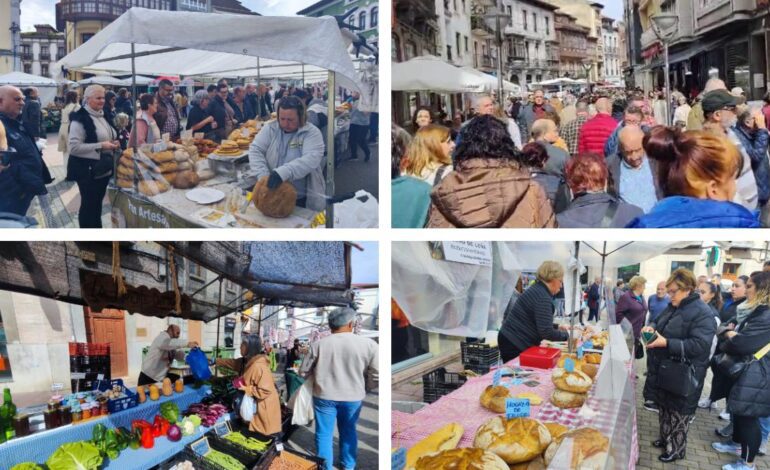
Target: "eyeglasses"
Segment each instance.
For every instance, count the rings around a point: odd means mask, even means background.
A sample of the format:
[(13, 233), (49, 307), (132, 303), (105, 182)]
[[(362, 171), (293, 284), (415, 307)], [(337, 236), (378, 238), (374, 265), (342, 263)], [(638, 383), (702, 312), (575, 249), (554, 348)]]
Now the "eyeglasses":
[(726, 106), (720, 109), (722, 110), (731, 111), (731, 112), (735, 112), (736, 108), (736, 106)]
[(666, 291), (668, 295), (672, 296), (679, 292), (681, 290), (678, 288), (674, 289), (667, 289)]

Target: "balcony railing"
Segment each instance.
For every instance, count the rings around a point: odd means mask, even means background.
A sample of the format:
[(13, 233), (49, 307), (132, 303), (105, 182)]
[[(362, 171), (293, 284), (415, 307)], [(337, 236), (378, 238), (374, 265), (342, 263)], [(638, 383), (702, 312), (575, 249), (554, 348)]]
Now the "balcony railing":
[(473, 33), (480, 35), (494, 35), (495, 32), (488, 26), (482, 17), (478, 16), (471, 16), (471, 25)]
[(496, 63), (495, 59), (488, 55), (477, 54), (474, 58), (474, 68), (491, 68), (495, 67)]
[[(101, 20), (112, 21), (121, 15), (131, 7), (133, 2), (128, 2), (124, 0), (60, 0), (62, 19), (66, 21), (97, 20)], [(165, 10), (171, 10), (171, 0), (158, 0), (156, 9)]]
[(21, 59), (24, 60), (32, 60), (33, 56), (31, 53), (21, 53)]

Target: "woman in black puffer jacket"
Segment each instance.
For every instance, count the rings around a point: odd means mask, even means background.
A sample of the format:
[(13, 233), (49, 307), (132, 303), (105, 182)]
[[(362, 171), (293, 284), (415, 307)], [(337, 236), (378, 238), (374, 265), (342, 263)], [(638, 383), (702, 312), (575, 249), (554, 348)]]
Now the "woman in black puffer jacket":
[[(731, 380), (716, 366), (712, 395), (716, 398), (727, 398), (728, 411), (732, 414), (733, 430), (733, 441), (741, 445), (741, 462), (734, 468), (753, 468), (753, 462), (761, 444), (761, 431), (759, 418), (770, 416), (770, 355), (766, 354), (758, 360), (754, 360), (740, 375), (736, 380)], [(753, 355), (770, 343), (770, 272), (756, 272), (751, 275), (746, 287), (747, 300), (738, 306), (734, 323), (720, 328), (719, 335), (719, 350), (739, 361), (748, 361), (754, 359)]]
[(742, 275), (735, 280), (731, 289), (731, 295), (733, 300), (729, 305), (725, 305), (720, 312), (720, 319), (722, 323), (728, 322), (736, 316), (737, 307), (746, 300), (746, 285), (749, 280), (749, 276)]
[[(660, 438), (653, 442), (653, 446), (665, 450), (658, 458), (663, 462), (670, 462), (685, 458), (687, 435), (691, 418), (695, 411), (702, 390), (708, 364), (710, 351), (717, 326), (711, 308), (701, 300), (696, 288), (696, 278), (691, 271), (681, 268), (674, 271), (666, 282), (666, 287), (671, 303), (651, 325), (643, 328), (642, 332), (656, 332), (658, 337), (647, 345), (650, 362), (647, 379), (651, 389), (655, 391), (656, 401), (659, 408)], [(663, 361), (667, 359), (679, 360), (683, 353), (685, 360), (693, 366), (697, 387), (687, 396), (680, 396), (664, 390), (659, 382), (658, 371)]]

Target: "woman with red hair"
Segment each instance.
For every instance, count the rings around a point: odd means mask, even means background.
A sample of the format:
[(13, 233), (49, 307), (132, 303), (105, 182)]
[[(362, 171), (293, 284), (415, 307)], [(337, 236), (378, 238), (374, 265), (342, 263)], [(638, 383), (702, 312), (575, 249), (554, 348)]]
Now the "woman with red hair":
[(648, 157), (658, 160), (658, 183), (665, 197), (656, 204), (649, 213), (639, 217), (629, 224), (627, 228), (756, 228), (760, 226), (757, 214), (734, 202), (736, 192), (736, 182), (742, 163), (742, 157), (738, 149), (725, 137), (702, 131), (691, 131), (683, 132), (677, 129), (657, 125), (643, 140), (643, 146)]
[(594, 153), (583, 153), (569, 160), (565, 169), (567, 182), (573, 195), (573, 199), (566, 210), (557, 214), (557, 223), (560, 228), (623, 228), (635, 218), (643, 214), (642, 208), (623, 202), (607, 193), (608, 169), (604, 157)]

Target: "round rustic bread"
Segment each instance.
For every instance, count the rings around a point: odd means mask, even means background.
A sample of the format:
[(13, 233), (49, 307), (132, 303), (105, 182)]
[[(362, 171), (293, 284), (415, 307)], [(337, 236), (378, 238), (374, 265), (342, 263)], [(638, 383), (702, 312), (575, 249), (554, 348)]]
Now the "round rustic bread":
[(583, 364), (581, 370), (593, 380), (596, 376), (600, 367), (596, 364)]
[(176, 174), (176, 178), (172, 184), (175, 188), (180, 189), (189, 189), (197, 186), (199, 182), (199, 178), (197, 173), (193, 171), (181, 171)]
[(486, 387), (486, 388), (480, 397), (480, 402), (481, 406), (490, 410), (496, 413), (505, 413), (506, 409), (506, 399), (511, 397), (510, 394), (509, 389), (500, 385), (497, 386), (491, 385)]
[(555, 439), (565, 433), (569, 431), (569, 428), (561, 424), (554, 422), (544, 422), (544, 427), (545, 425), (551, 435), (552, 439)]
[(534, 459), (530, 461), (511, 465), (509, 466), (510, 470), (546, 470), (546, 466), (542, 456), (539, 456)]
[(568, 372), (564, 369), (560, 368), (554, 368), (551, 378), (555, 386), (560, 390), (576, 393), (586, 393), (591, 387), (593, 383), (592, 379), (587, 375), (576, 367), (573, 372)]
[[(544, 455), (546, 465), (554, 464), (554, 468), (568, 468), (584, 470), (599, 470), (604, 469), (608, 455), (609, 441), (602, 433), (593, 428), (579, 428), (568, 432), (555, 439), (549, 446)], [(564, 451), (568, 453), (563, 457), (557, 454), (561, 445), (570, 446)]]
[(542, 453), (551, 442), (551, 437), (547, 428), (537, 420), (529, 418), (517, 418), (507, 419), (501, 416), (495, 416), (477, 429), (473, 446), (490, 451), (498, 455), (508, 464), (512, 464), (530, 461)]
[(253, 198), (256, 207), (264, 214), (270, 217), (279, 218), (285, 218), (291, 215), (296, 205), (297, 193), (293, 185), (287, 182), (283, 182), (278, 188), (271, 190), (267, 187), (268, 175), (260, 179), (255, 187)]
[(460, 448), (446, 450), (419, 458), (416, 463), (415, 470), (429, 470), (442, 469), (465, 470), (509, 470), (508, 465), (498, 456), (493, 453), (476, 448)]
[(587, 396), (586, 394), (578, 393), (574, 393), (557, 389), (552, 393), (551, 400), (552, 404), (560, 408), (578, 408), (582, 406)]
[(592, 364), (600, 364), (602, 359), (602, 355), (601, 354), (593, 353), (586, 353), (583, 359), (585, 363)]

